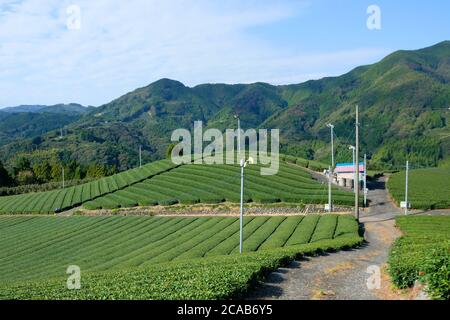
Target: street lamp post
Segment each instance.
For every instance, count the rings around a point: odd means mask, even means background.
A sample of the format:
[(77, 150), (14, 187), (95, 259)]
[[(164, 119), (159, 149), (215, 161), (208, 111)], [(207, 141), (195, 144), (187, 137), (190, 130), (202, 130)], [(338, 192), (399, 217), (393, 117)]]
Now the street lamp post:
[(334, 165), (335, 167), (334, 160), (334, 125), (330, 124), (328, 124), (327, 127), (329, 127), (331, 132), (331, 157), (332, 161), (331, 166), (331, 168), (334, 172)]
[(328, 174), (328, 210), (331, 214), (332, 208), (332, 202), (331, 198), (332, 198), (331, 186), (333, 177), (334, 167), (335, 166), (334, 161), (334, 125), (330, 124), (326, 124), (328, 125), (326, 126), (330, 128), (331, 138), (331, 166), (329, 167)]
[(240, 203), (240, 238), (239, 251), (242, 255), (243, 251), (243, 215), (244, 189), (244, 168), (249, 164), (253, 164), (255, 160), (251, 157), (250, 157), (246, 160), (242, 159), (240, 160), (241, 174), (241, 182)]
[(367, 186), (367, 154), (364, 154), (364, 207), (367, 207), (367, 191), (368, 193)]
[(406, 161), (406, 165), (405, 180), (405, 215), (408, 215), (408, 187), (409, 169), (409, 161)]
[(332, 183), (332, 168), (330, 165), (328, 172), (328, 212), (331, 213), (332, 211), (332, 204), (331, 195), (332, 187), (331, 189)]
[(241, 134), (240, 119), (239, 115), (235, 114), (237, 115), (234, 116), (236, 120), (237, 118), (238, 135), (238, 141), (237, 145), (238, 151), (239, 161), (241, 161), (242, 160), (241, 155)]

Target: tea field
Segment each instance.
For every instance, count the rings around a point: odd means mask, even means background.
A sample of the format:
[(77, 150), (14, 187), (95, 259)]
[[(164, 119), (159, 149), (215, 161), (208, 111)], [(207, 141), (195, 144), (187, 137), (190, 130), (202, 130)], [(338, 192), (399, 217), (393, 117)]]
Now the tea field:
[[(0, 282), (54, 276), (65, 272), (65, 268), (71, 264), (79, 265), (83, 271), (98, 271), (116, 268), (130, 267), (210, 256), (234, 254), (238, 252), (239, 236), (239, 219), (228, 217), (138, 217), (134, 216), (124, 217), (90, 217), (80, 216), (66, 217), (40, 216), (28, 217), (13, 216), (0, 218), (0, 240), (2, 244), (0, 255)], [(306, 217), (300, 216), (245, 217), (244, 222), (244, 252), (278, 248), (356, 234), (357, 228), (355, 220), (350, 216), (326, 215), (311, 215)]]
[[(0, 197), (0, 214), (50, 214), (67, 210), (82, 205), (87, 209), (112, 209), (122, 207), (183, 204), (202, 203), (217, 203), (225, 201), (239, 202), (240, 193), (240, 167), (235, 165), (199, 165), (189, 164), (178, 166), (174, 165), (169, 159), (151, 163), (140, 168), (130, 170), (88, 183), (68, 188), (46, 192)], [(261, 167), (257, 165), (246, 167), (246, 201), (251, 201), (263, 203), (290, 202), (309, 204), (327, 203), (327, 186), (312, 179), (311, 174), (297, 165), (286, 162), (281, 162), (278, 174), (271, 176), (260, 176)], [(335, 204), (352, 205), (353, 201), (351, 192), (334, 189), (333, 196)]]
[[(122, 207), (157, 205), (168, 205), (178, 203), (187, 204), (202, 203), (239, 202), (240, 196), (240, 167), (231, 165), (184, 165), (130, 186), (116, 192), (111, 193), (84, 204), (86, 209), (112, 209)], [(319, 183), (311, 178), (311, 174), (299, 167), (285, 163), (281, 163), (278, 175), (268, 176), (260, 176), (261, 166), (247, 166), (245, 173), (245, 201), (264, 203), (289, 202), (311, 204), (324, 203), (328, 202), (328, 186)], [(335, 204), (352, 205), (354, 200), (351, 193), (334, 188), (333, 193), (333, 200)]]
[(427, 284), (427, 289), (428, 293), (432, 298), (439, 299), (450, 299), (450, 216), (410, 216), (408, 217), (397, 217), (396, 224), (404, 234), (401, 238), (397, 239), (391, 250), (389, 258), (389, 272), (394, 283), (397, 287), (402, 288), (412, 287), (417, 280)]
[(126, 171), (107, 177), (88, 183), (72, 187), (51, 191), (0, 197), (0, 214), (11, 213), (27, 213), (31, 214), (40, 213), (52, 213), (78, 206), (85, 202), (120, 189), (143, 180), (160, 173), (171, 169), (176, 166), (169, 160), (163, 160), (148, 164), (142, 167)]
[[(411, 170), (409, 174), (409, 188), (408, 197), (412, 207), (416, 209), (441, 209), (450, 208), (450, 168), (431, 168), (429, 169), (423, 169)], [(390, 176), (388, 183), (388, 189), (392, 196), (398, 204), (405, 199), (405, 172), (400, 172)]]
[[(150, 298), (156, 299), (223, 298), (233, 296), (242, 292), (257, 278), (267, 271), (272, 270), (300, 254), (328, 250), (335, 250), (360, 244), (362, 240), (358, 234), (358, 225), (353, 217), (346, 215), (246, 217), (244, 231), (244, 255), (238, 254), (239, 222), (238, 218), (222, 217), (88, 217), (78, 216), (68, 217), (38, 216), (28, 217), (18, 216), (0, 217), (0, 240), (2, 244), (0, 255), (0, 298), (53, 299), (65, 298), (116, 299), (127, 298), (131, 299)], [(78, 265), (82, 273), (82, 289), (71, 291), (66, 288), (66, 270), (69, 265)]]

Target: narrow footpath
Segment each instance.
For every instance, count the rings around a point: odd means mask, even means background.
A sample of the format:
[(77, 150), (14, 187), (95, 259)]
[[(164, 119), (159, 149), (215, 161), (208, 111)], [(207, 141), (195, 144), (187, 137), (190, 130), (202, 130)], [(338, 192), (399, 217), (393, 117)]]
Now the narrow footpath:
[[(347, 250), (293, 262), (289, 267), (280, 269), (270, 274), (266, 282), (248, 294), (248, 299), (283, 299), (288, 300), (292, 299), (299, 300), (322, 299), (354, 300), (399, 299), (406, 299), (406, 297), (392, 291), (390, 282), (386, 274), (383, 270), (386, 265), (390, 246), (396, 238), (401, 235), (395, 227), (395, 216), (402, 213), (390, 202), (388, 193), (385, 186), (385, 177), (381, 177), (375, 182), (369, 185), (369, 191), (368, 198), (371, 202), (368, 211), (361, 214), (360, 222), (364, 224), (366, 244), (358, 249)], [(367, 285), (368, 281), (373, 284), (370, 280), (379, 269), (381, 278), (379, 290)]]

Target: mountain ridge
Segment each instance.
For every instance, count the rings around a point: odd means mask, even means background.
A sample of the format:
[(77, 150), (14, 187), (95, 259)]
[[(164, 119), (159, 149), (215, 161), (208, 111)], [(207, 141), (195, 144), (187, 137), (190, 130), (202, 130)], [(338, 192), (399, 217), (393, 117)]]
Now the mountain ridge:
[[(242, 128), (280, 128), (281, 151), (305, 158), (327, 161), (330, 156), (328, 123), (335, 123), (337, 139), (336, 160), (347, 161), (352, 158), (348, 149), (354, 128), (354, 108), (357, 103), (361, 110), (361, 133), (362, 151), (368, 153), (372, 167), (398, 168), (407, 158), (422, 165), (435, 165), (450, 158), (450, 142), (444, 137), (450, 133), (448, 124), (450, 120), (446, 107), (450, 105), (450, 41), (445, 41), (430, 47), (418, 50), (396, 51), (375, 64), (357, 67), (342, 76), (311, 80), (303, 83), (277, 86), (260, 82), (249, 84), (201, 84), (189, 87), (178, 81), (164, 78), (130, 92), (110, 102), (91, 110), (68, 126), (68, 133), (64, 145), (52, 138), (56, 133), (48, 133), (39, 147), (45, 149), (56, 148), (69, 153), (79, 161), (107, 162), (123, 170), (136, 165), (138, 147), (142, 144), (145, 161), (163, 158), (170, 143), (171, 132), (177, 128), (192, 129), (194, 120), (203, 120), (206, 126), (221, 129), (236, 127), (235, 114), (240, 114)], [(10, 153), (21, 149), (13, 144), (6, 146)]]

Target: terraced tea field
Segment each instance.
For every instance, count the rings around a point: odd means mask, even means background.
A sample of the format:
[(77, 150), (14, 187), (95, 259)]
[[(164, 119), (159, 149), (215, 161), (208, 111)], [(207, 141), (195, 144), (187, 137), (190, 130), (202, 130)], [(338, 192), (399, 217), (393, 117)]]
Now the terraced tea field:
[[(170, 262), (179, 262), (238, 254), (239, 232), (239, 218), (221, 217), (90, 217), (76, 216), (71, 217), (37, 216), (29, 217), (11, 216), (0, 218), (0, 240), (2, 247), (0, 254), (0, 285), (20, 281), (64, 277), (68, 265), (78, 265), (84, 273), (111, 271), (117, 271), (139, 267), (149, 267), (159, 264), (165, 265)], [(339, 240), (344, 244), (348, 239), (359, 240), (357, 223), (352, 216), (324, 215), (304, 216), (245, 217), (244, 222), (244, 252), (261, 252), (292, 248), (301, 245)]]
[[(450, 169), (442, 168), (433, 168), (429, 169), (423, 169), (411, 170), (409, 174), (409, 188), (408, 197), (413, 209), (441, 209), (450, 208)], [(405, 172), (400, 172), (393, 175), (389, 178), (388, 185), (389, 191), (398, 204), (405, 199)]]
[[(81, 205), (88, 209), (112, 209), (122, 207), (181, 204), (232, 202), (239, 202), (240, 194), (240, 167), (231, 165), (196, 165), (192, 164), (177, 166), (173, 165), (169, 160), (162, 160), (146, 165), (139, 169), (134, 169), (89, 183), (64, 189), (39, 193), (34, 193), (5, 197), (0, 197), (0, 214), (35, 213), (52, 213), (66, 210)], [(327, 186), (312, 179), (311, 174), (297, 165), (281, 162), (278, 174), (271, 176), (260, 176), (261, 167), (257, 165), (247, 167), (245, 182), (246, 187), (245, 197), (246, 201), (265, 203), (288, 202), (310, 204), (327, 203)], [(352, 193), (334, 188), (333, 193), (333, 200), (334, 204), (353, 205), (353, 197)]]
[[(202, 203), (239, 202), (240, 196), (240, 170), (238, 166), (226, 165), (184, 165), (159, 175), (86, 203), (84, 207), (90, 209), (128, 207), (154, 205), (165, 205), (179, 203), (185, 204)], [(246, 168), (245, 186), (246, 185), (244, 197), (247, 202), (271, 203), (282, 202), (290, 202), (310, 204), (315, 203), (326, 203), (328, 198), (327, 187), (312, 179), (310, 174), (297, 166), (281, 163), (279, 173), (273, 176), (260, 176), (260, 166), (250, 166)], [(352, 194), (348, 192), (334, 189), (334, 203), (349, 205), (353, 203)]]
[(80, 205), (85, 202), (120, 189), (176, 167), (170, 160), (163, 160), (154, 162), (139, 168), (126, 171), (88, 183), (63, 189), (37, 193), (0, 197), (0, 213), (52, 213), (64, 210)]

